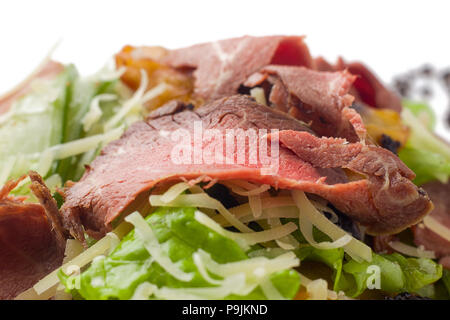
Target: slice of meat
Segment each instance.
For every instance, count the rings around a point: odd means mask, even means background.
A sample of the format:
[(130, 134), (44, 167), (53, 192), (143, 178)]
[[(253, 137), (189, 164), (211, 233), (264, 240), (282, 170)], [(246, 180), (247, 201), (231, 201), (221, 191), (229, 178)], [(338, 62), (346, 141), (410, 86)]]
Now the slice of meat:
[(340, 57), (335, 65), (332, 65), (323, 58), (319, 57), (315, 59), (315, 65), (317, 69), (321, 71), (332, 71), (347, 70), (352, 74), (357, 76), (352, 88), (351, 93), (355, 97), (358, 102), (362, 102), (372, 107), (379, 108), (393, 109), (398, 112), (400, 112), (402, 108), (401, 99), (396, 93), (386, 87), (370, 69), (360, 62), (346, 62)]
[(44, 182), (41, 176), (36, 172), (30, 170), (29, 175), (32, 182), (30, 188), (35, 196), (37, 197), (40, 203), (44, 209), (48, 220), (51, 223), (53, 232), (57, 240), (58, 244), (61, 248), (65, 248), (66, 238), (69, 236), (63, 226), (63, 222), (56, 201), (52, 196), (50, 191)]
[[(434, 204), (434, 208), (430, 214), (433, 218), (446, 227), (450, 229), (450, 183), (444, 184), (438, 181), (433, 181), (422, 186), (426, 190)], [(422, 224), (413, 227), (415, 244), (419, 246), (422, 245), (428, 250), (434, 251), (437, 257), (442, 259), (441, 263), (447, 268), (450, 269), (450, 242), (440, 236)]]
[(7, 183), (0, 191), (0, 299), (11, 299), (32, 286), (39, 280), (52, 271), (61, 265), (64, 254), (64, 247), (65, 241), (58, 238), (56, 234), (52, 229), (52, 223), (48, 220), (44, 209), (40, 204), (30, 203), (24, 203), (20, 199), (8, 196), (9, 192), (18, 184), (21, 179)]
[[(137, 63), (142, 60), (141, 66), (147, 69), (155, 70), (154, 63), (160, 63), (186, 73), (193, 72), (195, 79), (195, 86), (194, 91), (196, 95), (205, 101), (212, 100), (237, 93), (239, 87), (249, 76), (268, 64), (291, 65), (313, 67), (313, 61), (306, 46), (303, 41), (303, 37), (287, 36), (277, 36), (257, 37), (245, 36), (242, 37), (194, 45), (190, 47), (162, 52), (148, 47), (134, 48), (131, 53), (128, 47), (117, 55), (118, 65), (130, 65), (131, 60)], [(128, 83), (136, 83), (135, 79), (141, 79), (135, 74), (125, 74), (123, 79)], [(128, 57), (127, 63), (124, 62), (124, 57)]]
[[(337, 208), (368, 227), (368, 231), (374, 233), (385, 233), (396, 232), (418, 221), (432, 206), (424, 191), (414, 186), (410, 180), (415, 176), (398, 158), (387, 150), (358, 143), (348, 143), (345, 139), (319, 138), (301, 122), (283, 112), (258, 104), (247, 96), (233, 96), (215, 101), (195, 110), (182, 110), (172, 103), (159, 110), (145, 121), (133, 124), (120, 139), (109, 144), (88, 168), (82, 179), (67, 191), (66, 201), (62, 208), (63, 216), (74, 225), (81, 221), (87, 231), (97, 236), (106, 233), (139, 195), (148, 192), (160, 182), (196, 179), (213, 180), (242, 179), (257, 183), (269, 184), (277, 188), (302, 190), (319, 195), (333, 203)], [(281, 145), (277, 159), (277, 170), (268, 174), (262, 157), (255, 162), (250, 161), (252, 147), (257, 149), (259, 155), (265, 150), (271, 157), (273, 150), (264, 142), (270, 129), (280, 130)], [(255, 130), (264, 129), (266, 133), (254, 144), (245, 144), (245, 150), (224, 146), (224, 135), (231, 129)], [(215, 129), (219, 138), (195, 140), (199, 124), (203, 130)], [(187, 146), (192, 148), (186, 161), (174, 161), (173, 152)], [(368, 177), (350, 182), (340, 166), (346, 167)], [(208, 163), (206, 155), (216, 154), (217, 150), (222, 159), (231, 159), (231, 161), (213, 161)], [(73, 228), (72, 234), (82, 240), (84, 230)], [(276, 133), (271, 133), (270, 140), (276, 141)], [(246, 156), (244, 162), (237, 161), (242, 155)], [(175, 140), (173, 132), (178, 134)]]
[[(348, 92), (356, 77), (346, 71), (336, 72), (319, 72), (302, 67), (288, 66), (276, 66), (272, 65), (263, 68), (257, 74), (263, 75), (259, 77), (253, 75), (249, 78), (262, 80), (266, 79), (273, 84), (269, 99), (273, 106), (278, 109), (289, 113), (308, 124), (318, 134), (324, 136), (343, 137), (352, 142), (364, 139), (365, 131), (362, 121), (358, 114), (347, 108), (352, 105), (353, 97)], [(252, 79), (251, 84), (248, 80), (245, 84), (253, 86), (261, 84)]]
[(50, 79), (60, 73), (64, 68), (62, 64), (55, 62), (50, 60), (42, 65), (35, 71), (26, 79), (21, 83), (13, 89), (0, 97), (0, 114), (4, 113), (8, 111), (13, 102), (23, 96), (31, 90), (31, 85), (34, 80), (38, 78), (43, 79)]
[[(222, 97), (236, 94), (240, 85), (252, 86), (263, 81), (254, 73), (269, 65), (301, 66), (318, 71), (347, 71), (357, 77), (352, 86), (350, 93), (356, 97), (356, 101), (377, 108), (389, 108), (397, 111), (401, 111), (401, 101), (399, 96), (385, 86), (372, 71), (363, 64), (358, 62), (346, 62), (340, 57), (334, 66), (321, 57), (313, 59), (302, 37), (296, 36), (269, 36), (259, 37), (245, 36), (243, 37), (199, 44), (181, 49), (169, 50), (159, 47), (136, 47), (126, 46), (116, 56), (116, 63), (118, 67), (126, 67), (126, 71), (121, 79), (135, 90), (140, 84), (140, 69), (145, 69), (154, 83), (149, 85), (151, 87), (162, 81), (166, 82), (177, 79), (172, 85), (175, 93), (186, 102), (195, 102), (199, 104)], [(189, 101), (191, 85), (189, 78), (193, 74), (195, 80), (194, 89), (197, 99)], [(170, 101), (164, 96), (161, 101)], [(171, 98), (175, 98), (175, 94), (170, 94)]]
[[(367, 178), (367, 190), (370, 196), (366, 203), (357, 204), (348, 199), (338, 197), (330, 201), (352, 218), (368, 226), (368, 233), (375, 234), (391, 233), (404, 229), (406, 220), (408, 225), (412, 225), (418, 222), (425, 214), (431, 210), (432, 206), (425, 192), (414, 185), (411, 181), (416, 175), (396, 156), (386, 149), (359, 143), (344, 143), (347, 141), (341, 139), (325, 138), (320, 139), (316, 137), (306, 136), (304, 132), (283, 131), (279, 133), (279, 138), (282, 144), (291, 150), (301, 159), (313, 164), (317, 167), (324, 168), (330, 168), (341, 167), (363, 175)], [(369, 206), (369, 202), (373, 207)]]

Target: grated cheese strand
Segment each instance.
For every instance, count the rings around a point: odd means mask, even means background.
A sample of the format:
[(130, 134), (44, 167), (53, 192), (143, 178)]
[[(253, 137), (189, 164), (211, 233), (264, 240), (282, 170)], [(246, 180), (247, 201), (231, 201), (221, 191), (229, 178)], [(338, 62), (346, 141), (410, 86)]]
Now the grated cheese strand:
[(253, 230), (248, 227), (231, 214), (219, 201), (209, 196), (205, 193), (199, 194), (181, 194), (175, 199), (169, 203), (166, 203), (161, 200), (161, 196), (151, 195), (149, 199), (151, 205), (154, 206), (184, 207), (196, 207), (214, 209), (218, 211), (232, 226), (236, 227), (239, 231), (244, 232), (253, 232)]
[(128, 113), (136, 107), (136, 105), (140, 105), (142, 97), (143, 96), (148, 84), (148, 77), (145, 71), (141, 69), (141, 79), (139, 87), (135, 92), (131, 98), (124, 103), (119, 111), (110, 119), (105, 123), (104, 127), (104, 131), (108, 131), (115, 127)]
[(433, 217), (429, 215), (427, 215), (423, 220), (424, 225), (432, 231), (439, 235), (441, 237), (448, 241), (450, 241), (450, 229), (446, 226), (441, 223), (436, 219)]
[(185, 191), (191, 188), (189, 184), (185, 182), (181, 182), (172, 186), (162, 195), (161, 196), (160, 200), (165, 203), (169, 203), (176, 199), (177, 197)]
[[(337, 226), (330, 221), (314, 207), (303, 192), (298, 190), (293, 190), (292, 195), (295, 202), (301, 213), (300, 216), (304, 215), (310, 223), (329, 236), (334, 241), (341, 238), (349, 234)], [(352, 237), (351, 241), (344, 246), (344, 251), (348, 253), (353, 259), (360, 262), (363, 260), (370, 262), (372, 261), (372, 251), (370, 247), (358, 240)]]
[(235, 240), (244, 250), (248, 250), (250, 246), (259, 243), (268, 242), (277, 239), (282, 238), (287, 235), (288, 235), (299, 228), (292, 222), (282, 225), (278, 227), (262, 231), (256, 232), (244, 233), (232, 232), (227, 230), (223, 228), (212, 219), (200, 211), (195, 211), (195, 219), (199, 222), (220, 234), (231, 239)]
[(436, 257), (434, 252), (433, 251), (425, 250), (408, 245), (399, 241), (392, 241), (388, 243), (390, 247), (396, 251), (405, 255), (421, 258), (435, 259)]
[(85, 114), (81, 121), (82, 122), (84, 131), (87, 132), (91, 129), (94, 124), (99, 121), (103, 113), (103, 112), (100, 107), (100, 102), (103, 101), (112, 101), (117, 99), (117, 95), (113, 94), (99, 94), (93, 98), (90, 104), (88, 112)]
[(300, 210), (299, 221), (300, 231), (308, 242), (311, 245), (316, 248), (325, 250), (330, 249), (334, 249), (343, 247), (349, 243), (352, 239), (351, 235), (346, 234), (332, 242), (324, 241), (319, 243), (315, 241), (313, 233), (313, 225), (304, 214)]
[(126, 217), (124, 220), (134, 225), (136, 234), (144, 241), (144, 245), (146, 249), (154, 260), (164, 269), (170, 274), (177, 279), (181, 281), (188, 282), (192, 280), (194, 275), (193, 273), (187, 273), (178, 268), (178, 266), (174, 263), (172, 261), (169, 256), (164, 253), (157, 239), (148, 223), (144, 219), (138, 212), (134, 212)]
[[(107, 235), (101, 239), (92, 246), (80, 254), (70, 261), (66, 263), (61, 267), (55, 270), (49, 274), (33, 286), (34, 290), (39, 296), (59, 283), (59, 279), (57, 275), (58, 271), (62, 268), (63, 272), (67, 274), (67, 269), (74, 266), (81, 268), (85, 266), (91, 262), (96, 256), (102, 255), (108, 251), (115, 240), (111, 240), (111, 236)], [(126, 223), (121, 223), (113, 232), (119, 237), (121, 237), (130, 231), (130, 226)]]

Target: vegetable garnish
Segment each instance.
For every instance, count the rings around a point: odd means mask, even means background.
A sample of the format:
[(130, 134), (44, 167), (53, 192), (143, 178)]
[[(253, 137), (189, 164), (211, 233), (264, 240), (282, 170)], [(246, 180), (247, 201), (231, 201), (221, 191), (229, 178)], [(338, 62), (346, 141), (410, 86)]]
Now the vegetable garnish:
[(404, 148), (400, 150), (399, 155), (400, 159), (405, 162), (406, 165), (413, 170), (416, 175), (414, 182), (419, 185), (421, 185), (429, 181), (438, 180), (446, 184), (450, 175), (450, 145), (429, 130), (432, 124), (429, 116), (424, 120), (422, 115), (430, 115), (428, 111), (420, 112), (416, 109), (403, 108), (402, 115), (403, 122), (409, 126), (410, 130), (410, 136)]

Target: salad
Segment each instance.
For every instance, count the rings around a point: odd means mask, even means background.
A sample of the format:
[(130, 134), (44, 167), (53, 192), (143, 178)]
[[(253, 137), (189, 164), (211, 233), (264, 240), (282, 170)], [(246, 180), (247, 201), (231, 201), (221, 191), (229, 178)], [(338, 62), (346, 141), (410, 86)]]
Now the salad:
[(380, 81), (364, 64), (340, 59), (333, 65), (321, 57), (313, 57), (301, 36), (245, 36), (171, 50), (160, 47), (125, 47), (115, 55), (115, 65), (104, 67), (92, 76), (81, 76), (74, 65), (64, 65), (46, 58), (36, 70), (12, 91), (0, 97), (0, 253), (0, 299), (128, 300), (133, 299), (256, 299), (334, 300), (357, 299), (450, 299), (450, 205), (449, 200), (450, 144), (433, 133), (435, 118), (427, 103), (404, 100)]

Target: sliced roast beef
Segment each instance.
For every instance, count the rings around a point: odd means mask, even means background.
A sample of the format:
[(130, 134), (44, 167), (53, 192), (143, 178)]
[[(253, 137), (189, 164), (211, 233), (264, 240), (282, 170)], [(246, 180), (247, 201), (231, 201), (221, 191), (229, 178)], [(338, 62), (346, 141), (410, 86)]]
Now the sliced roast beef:
[(175, 68), (194, 68), (195, 86), (195, 93), (207, 101), (230, 95), (236, 94), (239, 87), (249, 76), (261, 68), (270, 64), (302, 66), (311, 68), (313, 62), (306, 46), (303, 42), (303, 37), (274, 36), (258, 37), (246, 36), (242, 37), (195, 45), (190, 47), (170, 51), (161, 61)]
[(116, 56), (116, 63), (118, 67), (127, 67), (121, 79), (134, 90), (139, 86), (141, 78), (140, 71), (145, 69), (149, 77), (149, 88), (161, 82), (165, 82), (170, 87), (161, 99), (152, 104), (149, 108), (154, 109), (162, 101), (169, 101), (166, 96), (192, 102), (197, 106), (207, 101), (238, 93), (238, 89), (248, 77), (263, 67), (269, 64), (303, 66), (313, 68), (313, 62), (308, 49), (303, 41), (303, 37), (287, 36), (277, 36), (257, 37), (246, 36), (242, 37), (194, 45), (190, 47), (173, 50), (167, 50), (160, 47), (136, 47), (126, 46)]
[[(175, 92), (184, 92), (184, 95), (178, 95), (177, 99), (192, 102), (197, 106), (209, 101), (238, 93), (249, 93), (249, 87), (263, 86), (271, 105), (311, 125), (314, 131), (320, 135), (346, 138), (350, 141), (364, 140), (366, 132), (358, 113), (348, 108), (352, 103), (354, 98), (348, 94), (355, 81), (362, 81), (346, 70), (338, 72), (317, 72), (315, 62), (311, 57), (302, 37), (277, 36), (257, 37), (244, 37), (200, 44), (176, 50), (166, 50), (156, 47), (124, 48), (116, 57), (118, 66), (126, 66), (127, 70), (122, 79), (135, 90), (140, 82), (139, 68), (146, 69), (152, 79), (159, 79), (157, 71), (164, 72), (168, 66), (172, 68), (171, 72), (176, 72), (178, 76), (170, 75), (176, 78), (181, 74), (192, 75), (195, 83), (193, 95), (179, 89)], [(170, 85), (176, 87), (185, 80)], [(330, 66), (329, 71), (338, 69)], [(154, 109), (154, 102), (149, 108)]]
[[(434, 181), (426, 184), (422, 187), (426, 190), (434, 204), (434, 208), (430, 214), (430, 215), (446, 228), (450, 229), (450, 183), (444, 184), (438, 181)], [(441, 263), (447, 268), (450, 269), (450, 242), (428, 228), (423, 224), (419, 224), (413, 228), (415, 242), (417, 246), (422, 245), (427, 249), (435, 252), (436, 256), (441, 259)]]
[[(395, 155), (381, 148), (368, 146), (358, 142), (350, 143), (344, 139), (316, 137), (312, 131), (301, 122), (283, 112), (258, 104), (246, 96), (233, 96), (215, 101), (195, 110), (181, 110), (174, 102), (160, 109), (145, 122), (134, 123), (120, 139), (109, 144), (88, 168), (81, 180), (68, 190), (62, 212), (66, 220), (82, 223), (87, 231), (94, 235), (101, 235), (108, 231), (121, 215), (140, 194), (147, 192), (160, 182), (196, 179), (213, 180), (242, 179), (257, 183), (269, 184), (276, 188), (301, 190), (319, 195), (328, 200), (339, 209), (364, 225), (373, 233), (387, 233), (396, 232), (417, 222), (430, 210), (431, 204), (425, 192), (419, 189), (410, 181), (415, 176)], [(251, 148), (258, 148), (258, 154), (263, 151), (272, 156), (271, 141), (278, 142), (276, 132), (265, 135), (254, 145), (246, 144), (245, 151), (225, 148), (223, 136), (230, 129), (256, 130), (261, 129), (278, 129), (280, 142), (277, 171), (266, 172), (262, 157), (254, 163), (250, 162)], [(195, 153), (195, 129), (200, 123), (203, 130), (214, 129), (219, 133), (219, 139), (202, 139), (200, 143), (200, 159)], [(194, 151), (185, 162), (174, 163), (173, 150), (189, 145)], [(222, 159), (230, 159), (233, 161), (205, 161), (205, 154), (215, 155), (218, 149)], [(349, 180), (343, 169), (354, 170), (359, 178)], [(74, 227), (71, 234), (83, 240), (83, 229)], [(184, 129), (175, 140), (172, 134), (178, 129)], [(245, 157), (244, 163), (237, 160), (243, 153)], [(177, 140), (192, 136), (191, 141)]]
[(321, 57), (315, 58), (315, 65), (317, 69), (321, 71), (331, 71), (348, 70), (349, 72), (357, 77), (350, 92), (355, 97), (358, 102), (364, 103), (372, 107), (381, 108), (392, 109), (396, 111), (401, 111), (402, 106), (400, 97), (396, 93), (389, 89), (378, 79), (376, 75), (363, 64), (359, 62), (346, 62), (340, 57), (336, 65), (332, 65)]
[[(371, 197), (365, 201), (372, 204), (375, 210), (365, 203), (358, 206), (353, 199), (336, 198), (330, 201), (354, 219), (368, 226), (368, 233), (382, 234), (396, 230), (400, 231), (404, 226), (404, 221), (418, 222), (424, 214), (431, 209), (431, 205), (423, 190), (418, 189), (411, 181), (416, 175), (397, 157), (387, 150), (379, 147), (364, 145), (360, 143), (347, 143), (339, 139), (328, 138), (306, 137), (305, 133), (290, 131), (283, 131), (278, 134), (281, 143), (296, 154), (299, 158), (321, 168), (330, 168), (339, 167), (347, 169), (365, 176), (367, 184), (367, 190)], [(340, 145), (335, 143), (341, 141)]]
[[(269, 100), (273, 106), (292, 115), (310, 125), (315, 132), (322, 136), (343, 137), (353, 142), (364, 138), (364, 127), (361, 119), (357, 113), (347, 109), (351, 106), (354, 98), (348, 92), (356, 77), (346, 71), (338, 72), (319, 72), (302, 67), (288, 66), (277, 66), (271, 65), (258, 70), (259, 77), (254, 73), (245, 84), (251, 86), (260, 85), (262, 81), (270, 81), (273, 85), (270, 93)], [(357, 123), (361, 123), (361, 128), (357, 128)]]
[(31, 203), (26, 203), (21, 199), (8, 196), (9, 192), (17, 185), (20, 180), (8, 182), (0, 191), (0, 299), (11, 299), (32, 286), (43, 277), (61, 265), (64, 254), (65, 240), (60, 238), (52, 228), (52, 222), (47, 218), (44, 207), (39, 204)]
[[(195, 80), (194, 91), (201, 99), (195, 102), (207, 101), (237, 93), (241, 84), (252, 86), (265, 80), (264, 74), (254, 73), (269, 65), (300, 66), (319, 71), (347, 71), (357, 77), (352, 86), (350, 93), (356, 98), (357, 102), (364, 103), (372, 107), (393, 109), (397, 111), (401, 111), (401, 101), (399, 96), (385, 86), (372, 71), (359, 62), (345, 62), (341, 57), (334, 66), (321, 57), (312, 59), (307, 46), (303, 41), (303, 37), (287, 36), (273, 36), (257, 37), (245, 36), (242, 37), (200, 44), (185, 48), (173, 50), (167, 50), (160, 47), (133, 47), (127, 46), (115, 56), (118, 67), (126, 66), (127, 70), (121, 79), (135, 90), (138, 86), (140, 81), (140, 69), (144, 69), (157, 81), (169, 81), (167, 76), (160, 77), (158, 72), (167, 73), (171, 78), (178, 79), (173, 85), (180, 87), (176, 91), (178, 95), (184, 91), (185, 95), (191, 86), (190, 81), (183, 80), (183, 73), (189, 75), (193, 72)], [(279, 87), (274, 83), (273, 96), (280, 95)], [(175, 70), (167, 70), (167, 65)]]

